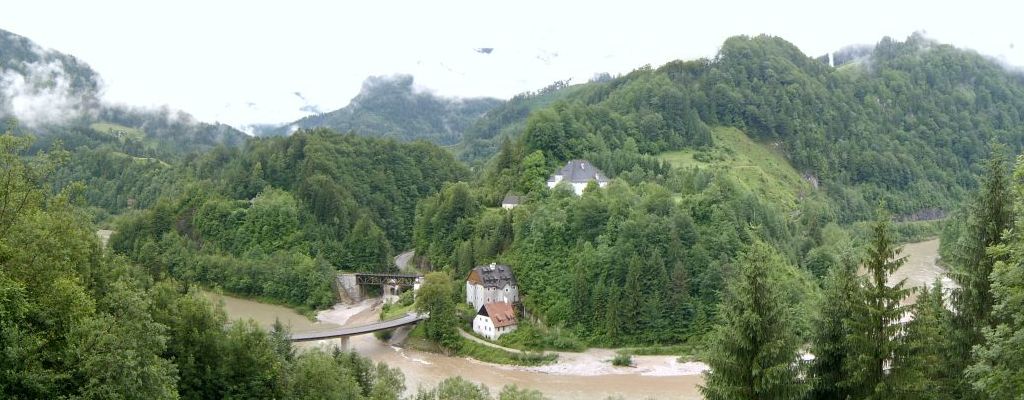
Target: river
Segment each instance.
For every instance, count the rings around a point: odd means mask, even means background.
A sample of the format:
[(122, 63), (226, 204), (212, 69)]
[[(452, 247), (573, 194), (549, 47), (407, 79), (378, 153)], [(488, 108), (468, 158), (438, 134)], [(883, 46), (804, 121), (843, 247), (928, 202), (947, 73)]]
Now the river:
[[(703, 370), (701, 363), (677, 363), (674, 357), (658, 356), (635, 357), (637, 368), (613, 368), (607, 361), (615, 354), (611, 350), (593, 349), (583, 353), (563, 353), (556, 365), (528, 368), (488, 364), (469, 359), (450, 357), (389, 346), (369, 334), (350, 338), (347, 347), (373, 360), (384, 362), (401, 370), (405, 374), (407, 389), (414, 392), (419, 385), (430, 387), (448, 377), (457, 375), (472, 381), (485, 384), (496, 394), (506, 383), (539, 390), (555, 400), (602, 399), (608, 396), (619, 395), (626, 399), (700, 399), (698, 385), (703, 381), (699, 371)], [(211, 293), (206, 294), (216, 301), (222, 301), (230, 318), (251, 318), (267, 328), (278, 318), (290, 325), (293, 332), (312, 332), (347, 324), (358, 325), (376, 321), (380, 307), (371, 300), (354, 305), (339, 305), (318, 314), (318, 322), (312, 321), (288, 308)], [(893, 281), (906, 278), (908, 286), (930, 285), (944, 271), (936, 265), (938, 243), (938, 239), (904, 245), (904, 255), (908, 256), (906, 264), (892, 276)], [(297, 344), (301, 347), (327, 347), (336, 345), (338, 340)], [(949, 282), (943, 284), (951, 287)]]

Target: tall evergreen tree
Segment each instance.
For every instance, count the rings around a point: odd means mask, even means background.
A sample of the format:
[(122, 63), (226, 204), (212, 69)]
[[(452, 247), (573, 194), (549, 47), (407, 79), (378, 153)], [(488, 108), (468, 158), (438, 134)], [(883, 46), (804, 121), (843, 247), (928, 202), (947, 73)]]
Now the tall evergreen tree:
[(1007, 261), (998, 261), (994, 264), (991, 276), (992, 291), (994, 302), (992, 318), (996, 326), (983, 330), (985, 342), (973, 349), (974, 363), (966, 372), (974, 388), (994, 400), (1019, 399), (1024, 390), (1024, 320), (1024, 237), (1021, 233), (1024, 226), (1024, 158), (1019, 158), (1014, 172), (1013, 199), (1015, 215), (1014, 228), (1007, 237), (1005, 244), (996, 246), (989, 250), (995, 258)]
[(776, 252), (763, 242), (756, 242), (740, 258), (741, 264), (738, 279), (730, 288), (722, 303), (720, 314), (721, 322), (712, 336), (711, 350), (706, 360), (711, 368), (705, 376), (705, 384), (700, 388), (703, 395), (709, 400), (744, 399), (799, 399), (804, 397), (807, 388), (801, 378), (798, 350), (801, 341), (795, 330), (797, 316), (793, 312), (793, 304), (788, 304), (779, 271), (788, 267)]
[[(965, 228), (955, 247), (953, 254), (951, 277), (959, 286), (953, 293), (952, 299), (955, 310), (953, 337), (955, 341), (953, 361), (956, 369), (962, 371), (972, 363), (971, 352), (973, 347), (984, 342), (983, 329), (994, 326), (991, 317), (994, 300), (990, 280), (994, 263), (998, 260), (987, 250), (1002, 243), (1002, 233), (1009, 228), (1012, 221), (1011, 202), (1008, 178), (1008, 163), (1002, 146), (995, 146), (986, 165), (986, 172), (978, 193), (969, 207)], [(971, 394), (970, 383), (964, 379), (958, 388), (960, 397), (975, 398), (975, 394)]]
[(952, 353), (950, 335), (952, 313), (946, 308), (943, 297), (943, 287), (937, 278), (933, 286), (922, 291), (914, 307), (913, 320), (907, 323), (903, 346), (892, 364), (892, 374), (898, 383), (895, 387), (897, 399), (947, 400), (953, 398), (953, 388), (956, 372), (951, 370), (948, 358)]
[(895, 245), (889, 225), (889, 215), (880, 209), (872, 234), (863, 266), (868, 275), (866, 279), (861, 279), (862, 290), (857, 291), (859, 299), (855, 302), (848, 324), (850, 352), (844, 362), (845, 379), (841, 384), (844, 389), (849, 391), (853, 398), (864, 399), (881, 399), (892, 394), (894, 385), (886, 371), (899, 348), (900, 321), (907, 309), (901, 303), (909, 294), (909, 290), (904, 287), (905, 279), (889, 286), (888, 281), (890, 275), (906, 262), (906, 257), (898, 257), (902, 249)]
[(642, 319), (643, 315), (644, 293), (642, 282), (643, 281), (644, 263), (638, 256), (634, 256), (630, 261), (625, 283), (620, 296), (619, 313), (621, 316), (622, 320), (626, 322), (623, 326), (623, 333), (630, 334), (641, 330), (640, 325), (644, 322)]
[(671, 325), (676, 332), (682, 332), (687, 325), (692, 321), (694, 312), (692, 302), (690, 295), (689, 283), (690, 279), (686, 266), (678, 261), (674, 266), (671, 273), (667, 307), (668, 318)]
[(820, 308), (820, 319), (814, 328), (812, 353), (816, 356), (810, 368), (810, 374), (813, 379), (813, 386), (810, 398), (818, 400), (828, 399), (845, 400), (850, 392), (841, 385), (844, 375), (843, 368), (850, 350), (849, 345), (850, 327), (847, 321), (851, 316), (854, 302), (860, 298), (858, 292), (860, 288), (854, 265), (840, 264), (829, 273), (825, 282), (823, 303)]

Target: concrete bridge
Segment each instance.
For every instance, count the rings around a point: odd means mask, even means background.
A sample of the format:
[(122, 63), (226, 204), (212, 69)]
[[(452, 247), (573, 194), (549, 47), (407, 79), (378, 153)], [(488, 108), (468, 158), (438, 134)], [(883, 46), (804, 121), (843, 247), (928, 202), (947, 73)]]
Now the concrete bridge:
[(429, 317), (425, 314), (420, 314), (412, 312), (402, 317), (396, 319), (358, 326), (350, 327), (343, 327), (327, 331), (304, 333), (297, 333), (290, 336), (291, 342), (298, 342), (322, 340), (326, 339), (341, 338), (344, 340), (351, 336), (360, 335), (385, 330), (393, 329), (402, 326), (414, 324)]

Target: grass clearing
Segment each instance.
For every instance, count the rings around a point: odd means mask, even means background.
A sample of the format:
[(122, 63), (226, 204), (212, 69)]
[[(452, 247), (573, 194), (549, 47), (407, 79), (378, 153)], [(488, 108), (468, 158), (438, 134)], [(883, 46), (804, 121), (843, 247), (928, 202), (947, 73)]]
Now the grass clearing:
[(558, 355), (554, 353), (545, 353), (535, 352), (515, 353), (484, 345), (467, 339), (463, 339), (461, 346), (457, 353), (458, 355), (472, 358), (480, 361), (498, 364), (529, 366), (535, 366), (551, 364), (557, 361)]
[(769, 145), (756, 142), (734, 127), (714, 127), (712, 131), (714, 145), (708, 149), (689, 149), (663, 153), (658, 156), (676, 168), (712, 168), (728, 174), (745, 187), (767, 201), (782, 206), (788, 210), (795, 210), (801, 195), (810, 193), (814, 188), (790, 165), (781, 152)]
[(558, 355), (554, 353), (541, 353), (535, 352), (515, 353), (488, 346), (463, 338), (460, 345), (460, 349), (454, 352), (437, 345), (426, 338), (423, 325), (419, 324), (409, 334), (405, 343), (405, 347), (415, 350), (440, 354), (473, 358), (479, 361), (497, 364), (527, 366), (535, 366), (552, 364), (557, 361)]
[(120, 139), (132, 138), (141, 140), (145, 138), (145, 134), (142, 130), (108, 122), (97, 122), (90, 125), (90, 128), (98, 132), (108, 134), (116, 137)]
[(381, 309), (380, 320), (385, 321), (396, 319), (401, 317), (405, 315), (410, 312), (414, 311), (415, 307), (415, 304), (410, 304), (403, 306), (397, 303), (392, 304), (387, 304)]

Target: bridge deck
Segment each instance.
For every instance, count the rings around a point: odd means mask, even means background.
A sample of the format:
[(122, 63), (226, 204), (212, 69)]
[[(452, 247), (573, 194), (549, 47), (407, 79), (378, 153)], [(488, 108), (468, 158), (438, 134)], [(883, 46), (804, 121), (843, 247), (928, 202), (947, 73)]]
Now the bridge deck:
[(380, 273), (365, 273), (357, 272), (351, 274), (358, 276), (375, 277), (398, 278), (420, 278), (424, 275), (414, 274), (402, 274)]
[(402, 326), (416, 323), (427, 318), (425, 314), (409, 313), (404, 316), (396, 319), (359, 326), (351, 327), (345, 327), (327, 331), (291, 334), (290, 340), (294, 342), (310, 341), (351, 336), (365, 334), (383, 330), (391, 329)]

